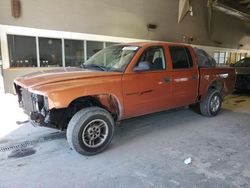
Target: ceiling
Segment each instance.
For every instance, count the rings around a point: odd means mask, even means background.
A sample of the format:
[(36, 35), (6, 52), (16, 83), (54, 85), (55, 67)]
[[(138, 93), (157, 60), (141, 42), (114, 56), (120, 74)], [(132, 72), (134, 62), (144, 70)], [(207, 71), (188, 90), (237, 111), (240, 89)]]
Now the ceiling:
[(245, 13), (248, 14), (250, 14), (250, 0), (218, 0), (218, 2), (219, 2), (235, 9)]
[(249, 22), (250, 22), (250, 0), (207, 0), (211, 2), (212, 1), (213, 8), (215, 8), (215, 9), (223, 12), (230, 15), (235, 16), (239, 18), (244, 21)]

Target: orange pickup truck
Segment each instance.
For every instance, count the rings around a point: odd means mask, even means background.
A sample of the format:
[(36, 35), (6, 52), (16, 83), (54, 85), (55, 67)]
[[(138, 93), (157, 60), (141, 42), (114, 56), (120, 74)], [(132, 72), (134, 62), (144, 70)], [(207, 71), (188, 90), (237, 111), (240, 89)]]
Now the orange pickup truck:
[(67, 139), (71, 148), (84, 155), (94, 155), (104, 150), (110, 143), (112, 139), (116, 122), (125, 119), (187, 105), (196, 104), (200, 107), (201, 114), (208, 116), (216, 116), (220, 110), (223, 97), (233, 91), (235, 80), (235, 72), (234, 68), (205, 68), (198, 65), (198, 57), (192, 47), (180, 44), (166, 43), (160, 43), (139, 43), (123, 44), (110, 47), (101, 50), (78, 68), (60, 68), (52, 70), (38, 72), (26, 75), (15, 80), (14, 85), (20, 105), (29, 116), (33, 124), (60, 129), (67, 129)]

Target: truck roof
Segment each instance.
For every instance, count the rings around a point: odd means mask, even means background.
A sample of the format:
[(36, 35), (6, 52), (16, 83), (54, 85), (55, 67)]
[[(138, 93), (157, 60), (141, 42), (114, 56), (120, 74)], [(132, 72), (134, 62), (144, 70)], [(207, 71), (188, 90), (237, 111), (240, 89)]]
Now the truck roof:
[(158, 42), (140, 42), (126, 43), (129, 45), (133, 45), (141, 47), (149, 46), (154, 45), (161, 45), (165, 44), (170, 45), (174, 45), (187, 46), (191, 46), (189, 45), (188, 45), (180, 43), (165, 42), (160, 42), (160, 41)]

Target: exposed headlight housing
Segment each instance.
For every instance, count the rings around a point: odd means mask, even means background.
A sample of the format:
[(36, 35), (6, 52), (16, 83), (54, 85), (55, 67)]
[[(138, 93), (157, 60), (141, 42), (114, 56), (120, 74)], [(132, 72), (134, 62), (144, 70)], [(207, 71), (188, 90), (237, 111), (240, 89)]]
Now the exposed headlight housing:
[(49, 111), (47, 110), (49, 110), (49, 106), (48, 97), (44, 96), (43, 101), (44, 99), (44, 106), (45, 110)]
[(47, 97), (40, 95), (32, 93), (31, 98), (32, 98), (33, 108), (35, 111), (40, 112), (43, 110), (44, 107), (46, 111), (48, 108), (48, 101)]

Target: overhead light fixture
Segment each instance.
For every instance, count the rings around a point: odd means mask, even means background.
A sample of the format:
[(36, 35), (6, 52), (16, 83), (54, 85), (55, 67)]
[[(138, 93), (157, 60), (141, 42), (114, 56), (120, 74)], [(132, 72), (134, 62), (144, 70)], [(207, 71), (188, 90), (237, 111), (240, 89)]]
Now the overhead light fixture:
[(193, 9), (191, 5), (190, 4), (190, 0), (179, 0), (179, 4), (178, 15), (178, 23), (180, 23), (184, 18), (187, 14), (189, 11), (190, 16), (193, 16), (194, 12), (193, 14)]
[(191, 44), (194, 40), (193, 36), (189, 36), (183, 35), (183, 41), (184, 43), (188, 43)]
[(157, 29), (158, 26), (155, 24), (148, 24), (147, 27), (148, 31)]
[(238, 49), (243, 48), (244, 45), (242, 44), (238, 44)]
[(19, 18), (21, 15), (21, 4), (20, 0), (11, 0), (11, 8), (12, 16), (15, 18)]

